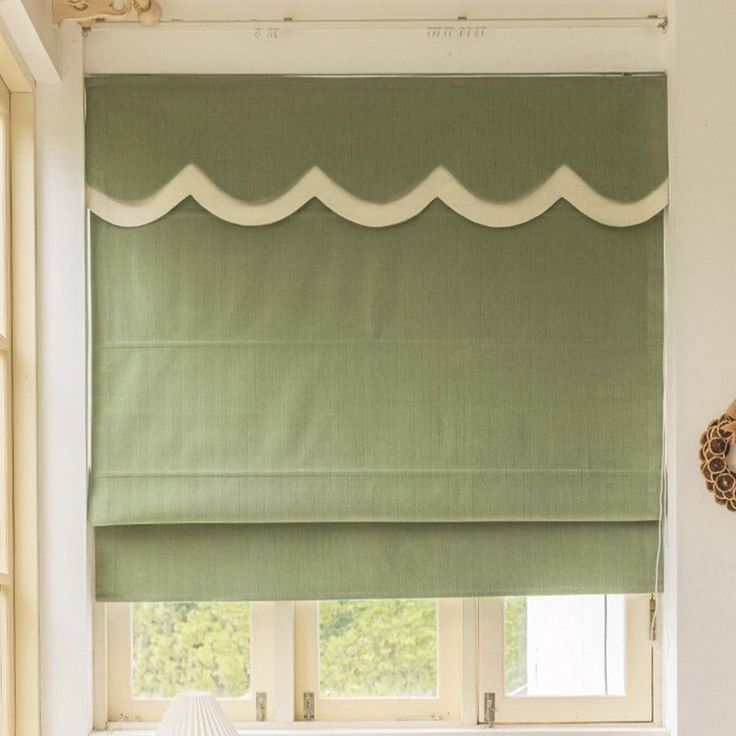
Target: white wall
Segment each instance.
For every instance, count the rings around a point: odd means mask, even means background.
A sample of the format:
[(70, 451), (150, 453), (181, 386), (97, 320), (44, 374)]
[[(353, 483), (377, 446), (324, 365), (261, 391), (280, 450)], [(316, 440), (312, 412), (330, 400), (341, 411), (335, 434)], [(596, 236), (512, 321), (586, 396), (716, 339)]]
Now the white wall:
[(87, 464), (86, 445), (85, 236), (83, 80), (81, 30), (75, 25), (67, 25), (63, 32), (64, 47), (61, 84), (39, 84), (36, 89), (37, 214), (39, 442), (39, 561), (40, 569), (41, 725), (44, 736), (83, 736), (91, 728), (91, 664), (90, 599), (86, 513)]
[(670, 345), (669, 366), (669, 434), (670, 506), (667, 586), (668, 628), (667, 713), (679, 736), (726, 736), (734, 733), (734, 692), (736, 688), (736, 536), (736, 515), (717, 506), (704, 488), (697, 460), (698, 439), (709, 420), (722, 413), (736, 394), (736, 96), (736, 47), (733, 34), (736, 27), (736, 3), (720, 0), (674, 0), (672, 7), (670, 76), (671, 192), (667, 254)]

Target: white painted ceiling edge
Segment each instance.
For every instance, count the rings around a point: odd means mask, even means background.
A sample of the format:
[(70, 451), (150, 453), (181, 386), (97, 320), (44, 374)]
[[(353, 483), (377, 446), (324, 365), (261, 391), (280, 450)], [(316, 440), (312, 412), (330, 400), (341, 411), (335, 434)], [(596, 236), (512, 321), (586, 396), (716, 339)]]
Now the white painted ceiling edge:
[(623, 227), (644, 223), (667, 206), (669, 185), (666, 180), (647, 196), (635, 202), (623, 203), (602, 196), (566, 165), (560, 166), (545, 182), (525, 196), (509, 202), (499, 203), (478, 198), (469, 191), (444, 167), (438, 167), (406, 195), (390, 202), (376, 203), (360, 199), (344, 189), (317, 167), (312, 168), (281, 196), (265, 203), (251, 203), (237, 199), (218, 188), (196, 165), (189, 164), (152, 196), (134, 201), (117, 200), (92, 187), (87, 186), (87, 205), (92, 212), (108, 222), (121, 227), (136, 227), (159, 220), (190, 195), (206, 210), (220, 219), (240, 226), (259, 226), (271, 224), (287, 218), (315, 198), (341, 217), (357, 224), (374, 228), (391, 226), (414, 218), (433, 201), (438, 200), (466, 219), (483, 226), (499, 228), (516, 226), (540, 216), (558, 201), (564, 199), (588, 217), (604, 225)]

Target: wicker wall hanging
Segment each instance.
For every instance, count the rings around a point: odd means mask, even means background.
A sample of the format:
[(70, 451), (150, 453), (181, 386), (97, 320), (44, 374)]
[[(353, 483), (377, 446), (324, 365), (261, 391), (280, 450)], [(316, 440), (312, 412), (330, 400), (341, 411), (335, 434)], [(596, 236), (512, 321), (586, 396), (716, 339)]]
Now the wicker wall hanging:
[(700, 450), (701, 470), (706, 480), (706, 485), (708, 489), (714, 496), (716, 503), (726, 506), (730, 511), (736, 511), (736, 472), (728, 465), (728, 456), (733, 444), (736, 444), (736, 400), (733, 401), (724, 414), (710, 423), (700, 439)]

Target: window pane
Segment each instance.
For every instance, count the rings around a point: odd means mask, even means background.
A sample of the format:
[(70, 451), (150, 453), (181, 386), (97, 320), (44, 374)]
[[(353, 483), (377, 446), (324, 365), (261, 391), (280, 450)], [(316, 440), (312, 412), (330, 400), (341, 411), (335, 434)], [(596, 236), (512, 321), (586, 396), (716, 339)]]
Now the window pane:
[(207, 691), (219, 697), (240, 697), (249, 693), (251, 682), (251, 638), (250, 605), (246, 603), (134, 603), (132, 609), (133, 645), (133, 697), (171, 697), (178, 692), (192, 688)]
[(437, 697), (437, 608), (435, 600), (412, 600), (330, 601), (320, 603), (319, 623), (320, 635), (320, 694), (324, 697)]
[(539, 696), (624, 695), (624, 595), (580, 595), (576, 596), (538, 596), (505, 598), (504, 647), (505, 689), (507, 696)]

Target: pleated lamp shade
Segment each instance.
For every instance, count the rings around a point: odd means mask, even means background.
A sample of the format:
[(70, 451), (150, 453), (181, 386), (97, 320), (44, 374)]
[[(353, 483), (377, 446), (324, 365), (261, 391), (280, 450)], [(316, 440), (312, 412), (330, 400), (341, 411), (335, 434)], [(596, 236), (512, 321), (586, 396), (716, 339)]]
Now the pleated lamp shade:
[(220, 705), (213, 696), (206, 692), (188, 691), (176, 695), (173, 699), (157, 730), (157, 736), (238, 736), (234, 727), (225, 715)]

